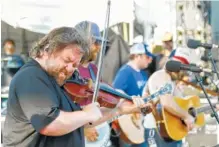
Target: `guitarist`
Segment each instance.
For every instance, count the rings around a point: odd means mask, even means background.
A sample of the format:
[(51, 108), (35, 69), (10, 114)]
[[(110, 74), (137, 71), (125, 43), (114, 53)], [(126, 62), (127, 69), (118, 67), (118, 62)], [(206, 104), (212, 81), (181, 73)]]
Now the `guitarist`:
[[(114, 87), (121, 90), (127, 94), (130, 95), (141, 95), (143, 90), (144, 86), (148, 79), (148, 75), (147, 74), (143, 69), (147, 68), (148, 66), (152, 61), (152, 60), (155, 56), (150, 52), (149, 53), (149, 48), (146, 44), (140, 43), (136, 43), (138, 44), (134, 44), (130, 49), (130, 54), (128, 63), (122, 66), (117, 73), (115, 78), (113, 82), (113, 87)], [(142, 144), (133, 145), (131, 146), (140, 147), (145, 147), (146, 143), (142, 143)], [(121, 143), (125, 146), (126, 144), (121, 139)], [(134, 118), (138, 119), (140, 118), (136, 117)]]
[[(178, 81), (183, 80), (185, 80), (185, 76), (189, 76), (184, 71), (180, 71), (179, 73), (170, 72), (165, 70), (166, 69), (161, 69), (152, 74), (148, 81), (148, 82), (144, 89), (144, 94), (147, 95), (156, 91), (161, 86), (168, 82), (172, 83), (174, 89), (172, 93), (173, 94), (169, 94), (161, 96), (159, 100), (161, 104), (166, 110), (175, 115), (183, 119), (188, 128), (188, 130), (192, 130), (194, 123), (194, 118), (186, 111), (185, 111), (179, 107), (173, 99), (174, 96), (181, 97), (186, 97), (183, 93), (183, 88), (185, 85)], [(190, 53), (188, 48), (177, 48), (175, 53), (171, 59), (169, 60), (175, 60), (180, 62), (184, 64), (189, 64), (190, 58)], [(155, 131), (155, 138), (156, 142), (159, 147), (181, 147), (182, 145), (182, 141), (170, 142), (166, 142), (158, 137), (158, 135)], [(149, 114), (149, 115), (145, 117), (144, 124), (145, 128), (146, 127), (146, 133), (147, 135), (149, 129), (147, 129), (147, 128), (151, 128), (154, 131), (156, 127), (156, 122), (154, 122), (155, 120), (152, 115)], [(148, 125), (152, 124), (152, 127)], [(157, 100), (155, 103), (159, 102)]]

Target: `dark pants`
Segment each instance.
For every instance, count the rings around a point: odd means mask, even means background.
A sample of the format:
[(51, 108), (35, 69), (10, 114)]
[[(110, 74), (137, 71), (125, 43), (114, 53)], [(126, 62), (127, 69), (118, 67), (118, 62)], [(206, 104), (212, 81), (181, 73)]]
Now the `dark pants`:
[(119, 140), (118, 143), (115, 144), (115, 142), (118, 142), (114, 140), (113, 143), (114, 141), (114, 146), (117, 147), (182, 147), (182, 141), (167, 142), (162, 139), (159, 135), (155, 128), (154, 129), (150, 129), (146, 128), (145, 131), (145, 142), (141, 144), (128, 144), (123, 141), (122, 140), (117, 138)]
[(146, 128), (145, 131), (145, 137), (146, 143), (145, 147), (155, 144), (158, 146), (156, 147), (182, 147), (182, 141), (177, 141), (169, 142), (165, 141), (160, 137), (158, 132), (157, 132), (155, 128), (151, 129)]

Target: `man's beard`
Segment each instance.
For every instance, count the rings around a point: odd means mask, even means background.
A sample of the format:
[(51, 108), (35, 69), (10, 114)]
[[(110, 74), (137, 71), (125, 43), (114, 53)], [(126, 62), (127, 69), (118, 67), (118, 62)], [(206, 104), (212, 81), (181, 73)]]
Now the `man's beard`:
[[(65, 69), (65, 68), (58, 67), (54, 65), (50, 65), (49, 67), (48, 65), (47, 72), (47, 73), (55, 79), (57, 83), (61, 86), (65, 83), (65, 81), (71, 77), (71, 76)], [(64, 77), (60, 77), (61, 72), (63, 75), (64, 73)]]
[(186, 75), (185, 74), (180, 72), (178, 73), (172, 73), (174, 72), (170, 73), (171, 77), (172, 80), (175, 81), (180, 81), (184, 79), (182, 78)]

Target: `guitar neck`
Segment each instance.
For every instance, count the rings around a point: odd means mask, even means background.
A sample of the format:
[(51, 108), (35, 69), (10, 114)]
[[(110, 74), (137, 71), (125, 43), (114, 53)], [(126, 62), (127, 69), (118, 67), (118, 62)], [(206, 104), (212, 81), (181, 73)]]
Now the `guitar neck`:
[[(196, 109), (196, 112), (199, 113), (197, 114), (202, 113), (206, 111), (211, 110), (211, 106), (209, 105), (205, 106), (203, 106)], [(214, 104), (212, 104), (214, 108), (216, 107), (216, 103)]]
[[(164, 94), (170, 93), (172, 90), (172, 85), (168, 83), (167, 84), (156, 92), (147, 97), (143, 98), (143, 100), (146, 104), (149, 100), (150, 101), (155, 98)], [(118, 91), (106, 84), (102, 83), (100, 83), (100, 89), (102, 90), (118, 96), (126, 99), (132, 101), (132, 97), (124, 93), (122, 93)]]
[(117, 119), (121, 116), (123, 115), (118, 115), (114, 117), (107, 121), (107, 123), (110, 123)]
[[(146, 97), (144, 97), (143, 100), (146, 103), (160, 96), (163, 95), (163, 93), (161, 91), (158, 91)], [(164, 94), (165, 94), (165, 93)]]
[[(161, 95), (165, 93), (162, 93), (162, 91), (157, 91), (159, 92), (156, 92), (152, 94), (151, 95), (144, 98), (143, 99), (144, 102), (146, 103)], [(121, 115), (118, 115), (109, 120), (106, 122), (110, 123), (115, 120), (119, 118)], [(126, 96), (128, 95), (123, 95)], [(118, 91), (118, 93), (119, 93), (119, 92)]]

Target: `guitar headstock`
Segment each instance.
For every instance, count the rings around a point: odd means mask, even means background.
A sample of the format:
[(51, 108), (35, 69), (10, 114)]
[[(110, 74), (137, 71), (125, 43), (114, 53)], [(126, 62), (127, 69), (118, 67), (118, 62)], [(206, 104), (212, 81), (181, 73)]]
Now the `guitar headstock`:
[(160, 88), (159, 93), (160, 95), (169, 94), (167, 93), (172, 93), (173, 89), (173, 85), (171, 83), (167, 83), (162, 87)]

